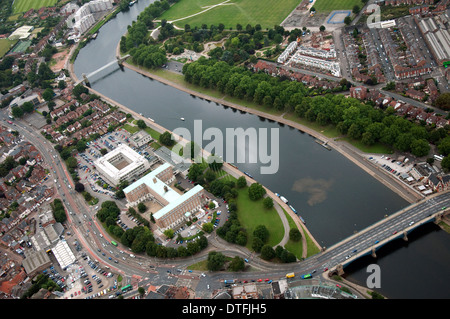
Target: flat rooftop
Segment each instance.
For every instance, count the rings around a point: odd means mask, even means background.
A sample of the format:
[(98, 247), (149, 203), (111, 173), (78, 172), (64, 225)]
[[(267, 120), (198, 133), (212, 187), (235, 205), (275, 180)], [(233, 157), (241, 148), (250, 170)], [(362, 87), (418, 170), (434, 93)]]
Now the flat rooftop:
[(202, 190), (203, 190), (203, 186), (197, 185), (193, 188), (187, 192), (181, 195), (156, 177), (160, 173), (172, 165), (168, 163), (164, 163), (154, 170), (138, 180), (124, 189), (124, 193), (128, 193), (132, 191), (143, 184), (147, 185), (150, 188), (159, 195), (170, 203), (152, 215), (157, 219), (160, 218), (168, 212), (181, 204), (188, 199)]
[(105, 155), (94, 162), (95, 166), (111, 177), (116, 178), (120, 178), (120, 177), (128, 174), (136, 168), (146, 162), (145, 157), (139, 154), (125, 144), (121, 144), (120, 146)]

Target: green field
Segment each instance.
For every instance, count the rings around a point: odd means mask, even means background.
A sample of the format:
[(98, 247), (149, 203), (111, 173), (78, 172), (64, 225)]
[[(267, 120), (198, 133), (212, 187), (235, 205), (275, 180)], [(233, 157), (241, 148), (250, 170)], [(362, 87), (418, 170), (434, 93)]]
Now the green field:
[(223, 2), (223, 5), (218, 6), (195, 16), (173, 22), (177, 27), (183, 27), (188, 23), (191, 27), (206, 24), (208, 27), (213, 24), (216, 25), (223, 23), (226, 29), (232, 28), (235, 29), (237, 24), (241, 24), (245, 30), (247, 24), (253, 25), (260, 24), (263, 29), (270, 28), (280, 24), (300, 2), (299, 0), (232, 0), (228, 1), (212, 0), (181, 0), (164, 13), (160, 18), (172, 21), (198, 13), (204, 10), (209, 6), (216, 5)]
[(18, 40), (0, 39), (0, 58), (1, 58), (16, 44)]
[(318, 13), (323, 13), (330, 12), (336, 10), (352, 10), (355, 5), (359, 5), (360, 9), (364, 6), (361, 0), (316, 0), (315, 4), (314, 2), (314, 7)]
[(238, 218), (241, 224), (247, 231), (248, 239), (246, 247), (252, 251), (253, 236), (253, 232), (258, 225), (265, 225), (270, 234), (267, 244), (274, 246), (278, 244), (282, 239), (284, 235), (284, 228), (281, 220), (275, 208), (267, 209), (263, 207), (263, 200), (253, 201), (249, 199), (248, 192), (248, 186), (242, 189), (238, 189), (239, 194), (237, 200), (238, 214)]
[(13, 6), (13, 14), (25, 12), (32, 8), (34, 9), (38, 9), (44, 7), (50, 7), (55, 5), (58, 1), (59, 0), (15, 0)]

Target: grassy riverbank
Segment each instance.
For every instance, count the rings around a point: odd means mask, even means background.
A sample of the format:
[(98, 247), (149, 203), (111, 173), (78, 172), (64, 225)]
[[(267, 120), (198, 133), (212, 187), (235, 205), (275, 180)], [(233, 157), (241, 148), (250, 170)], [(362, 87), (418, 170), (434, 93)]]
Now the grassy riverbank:
[(251, 101), (248, 101), (232, 97), (213, 89), (206, 89), (196, 85), (186, 82), (183, 75), (160, 68), (156, 69), (148, 69), (137, 65), (131, 62), (131, 59), (127, 59), (127, 63), (151, 75), (162, 78), (178, 86), (201, 94), (210, 96), (212, 98), (219, 99), (230, 103), (235, 104), (273, 116), (282, 119), (286, 119), (304, 126), (328, 138), (349, 143), (363, 153), (392, 154), (393, 150), (389, 147), (379, 143), (369, 146), (364, 145), (361, 141), (348, 138), (344, 136), (337, 130), (336, 126), (331, 124), (323, 126), (316, 122), (312, 122), (298, 116), (292, 112), (288, 112), (278, 111), (273, 108), (263, 106)]

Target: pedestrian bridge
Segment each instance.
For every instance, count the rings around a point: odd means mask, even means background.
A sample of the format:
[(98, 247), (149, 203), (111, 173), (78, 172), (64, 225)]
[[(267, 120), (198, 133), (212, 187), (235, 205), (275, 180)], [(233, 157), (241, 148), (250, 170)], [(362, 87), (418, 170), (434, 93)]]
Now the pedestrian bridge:
[(108, 63), (94, 71), (88, 74), (82, 74), (83, 78), (76, 83), (76, 85), (82, 83), (86, 84), (87, 86), (89, 83), (89, 79), (93, 76), (100, 72), (117, 63), (121, 68), (123, 64), (123, 63), (130, 55), (128, 54), (122, 57), (117, 56), (116, 59)]

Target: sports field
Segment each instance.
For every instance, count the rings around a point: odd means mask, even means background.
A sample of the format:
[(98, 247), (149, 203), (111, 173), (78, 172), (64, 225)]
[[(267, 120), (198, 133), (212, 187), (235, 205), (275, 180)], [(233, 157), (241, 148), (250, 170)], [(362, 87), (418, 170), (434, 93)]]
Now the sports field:
[(58, 1), (59, 0), (15, 0), (13, 4), (13, 14), (25, 12), (32, 8), (34, 9), (38, 9), (42, 7), (50, 7), (55, 5)]
[(361, 0), (316, 0), (316, 1), (313, 6), (319, 14), (320, 13), (325, 13), (330, 12), (336, 10), (352, 10), (355, 5), (359, 5), (360, 9), (364, 6)]
[(16, 44), (18, 40), (0, 39), (0, 58), (1, 58)]
[(217, 26), (218, 24), (223, 23), (226, 29), (232, 28), (235, 29), (237, 24), (241, 24), (244, 30), (247, 24), (253, 25), (260, 24), (262, 29), (271, 28), (281, 23), (299, 3), (299, 0), (285, 0), (281, 1), (277, 0), (181, 0), (164, 13), (160, 18), (172, 21), (177, 26), (183, 28), (185, 24), (189, 24), (191, 27), (206, 24), (208, 27), (213, 24)]

